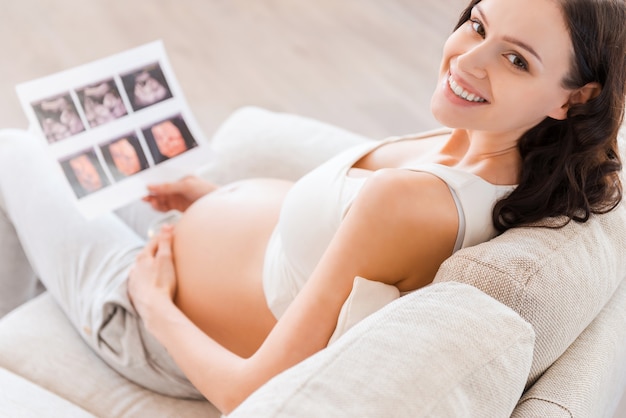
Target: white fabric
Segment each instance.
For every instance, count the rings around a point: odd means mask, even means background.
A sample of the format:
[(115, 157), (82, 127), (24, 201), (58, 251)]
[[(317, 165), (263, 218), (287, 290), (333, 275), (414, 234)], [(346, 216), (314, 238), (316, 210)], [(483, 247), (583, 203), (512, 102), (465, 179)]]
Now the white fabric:
[(530, 326), (511, 310), (471, 286), (455, 283), (429, 286), (395, 301), (356, 325), (333, 345), (273, 379), (248, 398), (229, 418), (254, 418), (381, 417), (509, 417), (522, 392), (532, 359), (533, 332)]
[(371, 314), (377, 311), (389, 303), (400, 297), (400, 293), (397, 287), (377, 281), (373, 281), (357, 276), (353, 282), (353, 287), (350, 294), (341, 309), (338, 318), (337, 325), (329, 341), (328, 345), (332, 344), (344, 334), (353, 326)]
[(38, 284), (38, 280), (31, 268), (15, 233), (13, 226), (6, 220), (6, 216), (0, 212), (0, 236), (4, 237), (4, 244), (0, 244), (0, 250), (11, 263), (0, 263), (0, 318), (11, 310), (37, 295), (40, 290)]

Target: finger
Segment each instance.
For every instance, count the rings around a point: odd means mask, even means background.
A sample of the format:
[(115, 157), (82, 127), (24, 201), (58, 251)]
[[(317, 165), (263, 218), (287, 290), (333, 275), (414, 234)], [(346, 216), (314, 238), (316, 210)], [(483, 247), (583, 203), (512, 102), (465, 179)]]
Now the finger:
[(141, 200), (149, 204), (154, 208), (155, 208), (156, 210), (159, 205), (159, 199), (160, 199), (157, 195), (149, 194), (145, 196), (144, 196), (140, 199), (143, 199)]
[(142, 201), (143, 201), (151, 205), (154, 209), (158, 209), (159, 204), (158, 199), (156, 196), (151, 195), (147, 195), (147, 196), (142, 197)]
[(151, 194), (159, 194), (165, 191), (167, 188), (168, 183), (161, 183), (159, 184), (149, 184), (146, 186), (148, 190)]
[(170, 255), (171, 253), (171, 247), (172, 241), (170, 232), (162, 232), (159, 236), (157, 252), (157, 256), (160, 255)]
[(199, 178), (195, 175), (185, 175), (178, 181), (181, 183), (192, 182)]
[(158, 190), (160, 189), (154, 185), (146, 185), (147, 193), (144, 197), (144, 199), (148, 199), (152, 200), (156, 199), (159, 195)]
[(174, 183), (162, 183), (164, 184), (152, 185), (147, 186), (149, 193), (146, 197), (155, 209), (162, 211), (167, 211), (173, 209), (171, 199), (175, 199), (181, 192), (181, 187)]
[(169, 198), (165, 196), (156, 196), (155, 199), (155, 207), (160, 211), (168, 211), (170, 208)]
[(162, 259), (169, 260), (172, 258), (172, 244), (173, 230), (172, 226), (168, 225), (164, 225), (158, 237), (158, 247), (155, 256), (159, 259), (164, 260)]
[(143, 196), (142, 200), (150, 204), (153, 209), (163, 212), (167, 211), (171, 209), (169, 199), (165, 197), (153, 195)]
[(181, 189), (181, 185), (180, 182), (175, 182), (171, 183), (167, 182), (169, 183), (151, 184), (147, 185), (147, 188), (150, 193), (154, 195), (165, 195), (165, 196), (173, 194), (179, 193)]
[(145, 246), (141, 252), (139, 253), (138, 258), (154, 257), (157, 251), (159, 243), (159, 239), (160, 235), (159, 232), (152, 237), (150, 239)]

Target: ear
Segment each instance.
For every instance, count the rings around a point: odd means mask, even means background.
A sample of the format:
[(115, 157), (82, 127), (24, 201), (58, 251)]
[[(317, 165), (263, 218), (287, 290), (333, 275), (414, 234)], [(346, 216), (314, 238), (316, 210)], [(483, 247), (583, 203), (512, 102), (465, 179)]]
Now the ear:
[(549, 115), (552, 119), (562, 120), (566, 119), (569, 108), (574, 105), (583, 104), (597, 97), (601, 92), (602, 88), (600, 84), (596, 82), (591, 82), (571, 92), (567, 103), (562, 106)]

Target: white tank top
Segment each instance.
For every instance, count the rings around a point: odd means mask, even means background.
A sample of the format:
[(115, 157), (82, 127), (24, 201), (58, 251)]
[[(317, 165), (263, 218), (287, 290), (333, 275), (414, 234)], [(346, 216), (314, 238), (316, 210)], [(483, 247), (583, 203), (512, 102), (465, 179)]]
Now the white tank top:
[[(280, 317), (299, 292), (315, 268), (365, 181), (368, 177), (350, 177), (347, 172), (357, 161), (377, 148), (392, 142), (436, 136), (451, 132), (447, 129), (429, 132), (416, 136), (395, 137), (382, 141), (374, 141), (359, 145), (341, 153), (304, 176), (294, 185), (285, 198), (278, 222), (269, 241), (264, 261), (263, 284), (268, 305), (276, 318)], [(441, 164), (421, 164), (399, 168), (431, 173), (445, 182), (448, 186), (456, 204), (459, 218), (459, 226), (454, 251), (486, 241), (495, 236), (496, 232), (492, 222), (492, 211), (495, 203), (513, 190), (515, 186), (494, 185), (474, 174)]]

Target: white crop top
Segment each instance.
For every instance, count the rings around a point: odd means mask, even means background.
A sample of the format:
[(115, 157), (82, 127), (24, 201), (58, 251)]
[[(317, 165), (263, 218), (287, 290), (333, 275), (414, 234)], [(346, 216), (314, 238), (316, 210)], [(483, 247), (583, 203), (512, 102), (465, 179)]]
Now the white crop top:
[[(278, 222), (269, 241), (264, 260), (263, 285), (268, 304), (276, 319), (280, 317), (304, 285), (318, 263), (367, 177), (350, 177), (347, 172), (357, 161), (377, 148), (392, 142), (444, 134), (450, 130), (438, 130), (418, 136), (390, 138), (384, 141), (374, 141), (359, 145), (341, 153), (304, 176), (294, 185), (285, 198)], [(454, 251), (486, 241), (497, 235), (492, 223), (492, 211), (494, 203), (513, 190), (514, 186), (493, 185), (477, 175), (439, 164), (422, 164), (400, 169), (428, 172), (438, 177), (448, 185), (457, 207), (459, 218), (459, 227)]]

